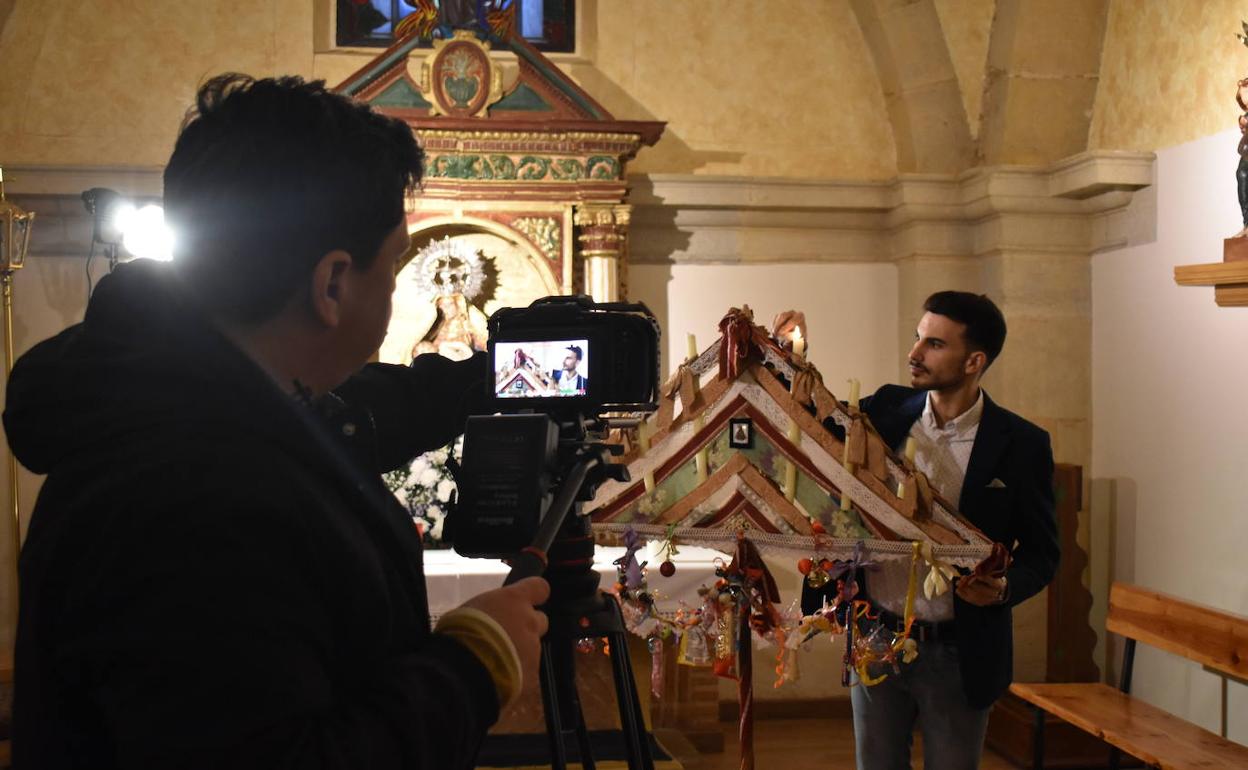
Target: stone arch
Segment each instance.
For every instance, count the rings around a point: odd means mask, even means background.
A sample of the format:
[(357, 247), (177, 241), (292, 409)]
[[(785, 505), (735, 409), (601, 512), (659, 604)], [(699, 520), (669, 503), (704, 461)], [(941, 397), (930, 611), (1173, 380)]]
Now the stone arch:
[(894, 135), (898, 170), (903, 173), (957, 173), (971, 166), (975, 159), (975, 151), (957, 77), (934, 0), (903, 3), (896, 0), (850, 0), (853, 10), (877, 69)]
[(1097, 88), (1108, 13), (1108, 0), (997, 0), (990, 41), (978, 154), (985, 165), (1020, 164), (1044, 165), (1086, 150)]

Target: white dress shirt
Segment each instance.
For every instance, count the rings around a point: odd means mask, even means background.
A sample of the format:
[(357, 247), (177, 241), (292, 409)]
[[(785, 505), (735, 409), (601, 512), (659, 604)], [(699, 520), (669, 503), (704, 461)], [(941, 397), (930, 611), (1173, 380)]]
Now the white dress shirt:
[[(983, 394), (981, 389), (976, 402), (966, 411), (939, 427), (932, 404), (932, 394), (928, 392), (923, 413), (911, 428), (909, 435), (916, 443), (915, 467), (926, 475), (934, 488), (951, 504), (956, 506), (960, 498), (966, 472), (983, 411)], [(867, 572), (868, 594), (874, 603), (899, 616), (903, 614), (910, 572), (910, 558), (883, 562)], [(933, 623), (953, 619), (953, 588), (929, 601), (923, 594), (922, 581), (926, 576), (927, 565), (921, 564), (914, 610), (916, 618)]]

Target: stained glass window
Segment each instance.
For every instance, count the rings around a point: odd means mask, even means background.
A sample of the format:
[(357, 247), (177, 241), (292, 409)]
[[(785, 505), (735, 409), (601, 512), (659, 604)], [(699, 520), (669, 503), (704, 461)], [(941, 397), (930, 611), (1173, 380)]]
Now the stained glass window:
[(452, 28), (470, 26), (489, 29), (499, 37), (507, 37), (513, 30), (544, 52), (571, 52), (575, 50), (575, 0), (337, 0), (337, 43), (341, 46), (385, 47), (414, 31), (421, 40), (421, 47), (430, 47), (434, 38), (450, 37)]

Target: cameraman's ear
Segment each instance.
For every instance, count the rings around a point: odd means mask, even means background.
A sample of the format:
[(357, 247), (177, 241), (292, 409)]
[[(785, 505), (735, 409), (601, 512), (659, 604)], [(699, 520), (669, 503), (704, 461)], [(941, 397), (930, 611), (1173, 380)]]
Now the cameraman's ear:
[(326, 327), (336, 328), (341, 321), (343, 313), (342, 302), (347, 293), (345, 284), (352, 264), (352, 257), (347, 251), (335, 250), (326, 253), (316, 264), (312, 272), (309, 298), (314, 318)]

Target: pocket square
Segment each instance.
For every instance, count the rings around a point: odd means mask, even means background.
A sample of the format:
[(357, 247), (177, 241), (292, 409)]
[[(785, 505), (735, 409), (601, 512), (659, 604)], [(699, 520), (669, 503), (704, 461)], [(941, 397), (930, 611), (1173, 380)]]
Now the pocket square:
[(1006, 484), (998, 478), (995, 478), (985, 487), (991, 489), (1002, 489), (1006, 488)]

